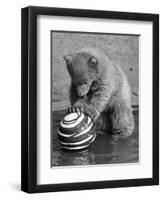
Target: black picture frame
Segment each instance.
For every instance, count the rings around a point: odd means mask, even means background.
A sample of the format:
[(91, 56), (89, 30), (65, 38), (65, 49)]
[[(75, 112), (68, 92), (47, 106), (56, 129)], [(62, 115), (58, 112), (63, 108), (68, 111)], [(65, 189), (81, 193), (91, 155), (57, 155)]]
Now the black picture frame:
[[(21, 15), (21, 90), (21, 190), (30, 193), (42, 192), (63, 191), (71, 190), (94, 189), (104, 188), (127, 187), (136, 186), (159, 185), (159, 15), (157, 14), (131, 13), (93, 10), (71, 9), (61, 8), (39, 7), (31, 6), (30, 7), (22, 8)], [(151, 21), (153, 24), (153, 178), (145, 178), (125, 180), (101, 181), (90, 182), (57, 184), (37, 185), (37, 179), (37, 111), (37, 43), (37, 15), (47, 15), (79, 17), (111, 19), (136, 20), (139, 21)]]

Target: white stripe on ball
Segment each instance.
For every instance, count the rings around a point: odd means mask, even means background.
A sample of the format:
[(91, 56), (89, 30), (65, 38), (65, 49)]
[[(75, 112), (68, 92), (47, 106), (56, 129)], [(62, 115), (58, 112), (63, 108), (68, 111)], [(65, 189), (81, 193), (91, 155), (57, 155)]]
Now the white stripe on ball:
[(70, 150), (79, 150), (85, 148), (89, 146), (89, 144), (87, 145), (74, 147), (69, 147), (65, 146), (67, 147), (63, 146), (63, 148)]
[(61, 141), (59, 142), (63, 145), (73, 145), (71, 146), (75, 145), (74, 146), (83, 144), (84, 143), (88, 141), (94, 137), (95, 136), (91, 135), (89, 137), (83, 140), (78, 142), (69, 143), (61, 142)]
[(62, 120), (60, 124), (62, 126), (60, 127), (67, 128), (72, 128), (80, 124), (80, 122), (84, 119), (84, 115), (82, 112), (81, 116), (78, 116), (77, 113), (71, 113), (67, 115), (66, 115), (64, 119), (66, 118), (67, 122), (69, 119), (70, 121), (75, 119), (75, 117), (77, 117), (75, 122), (73, 122), (70, 124), (66, 124), (66, 122), (63, 123)]
[(90, 144), (91, 143), (95, 140), (96, 136), (96, 134), (92, 140), (91, 140), (89, 144), (81, 146), (74, 147), (64, 146), (62, 147), (69, 150), (78, 150), (88, 147)]
[(77, 119), (79, 117), (78, 113), (70, 113), (66, 115), (63, 120), (67, 122)]
[(92, 127), (93, 123), (91, 123), (91, 119), (89, 118), (88, 117), (88, 121), (87, 125), (88, 127), (83, 131), (77, 134), (76, 133), (70, 134), (65, 134), (61, 132), (60, 131), (58, 128), (58, 134), (63, 137), (72, 137), (74, 134), (74, 138), (82, 135), (88, 132), (88, 130), (89, 132)]
[(93, 123), (91, 123), (86, 129), (78, 134), (74, 135), (74, 139), (76, 137), (78, 137), (88, 132), (88, 130), (89, 132), (92, 127)]
[(74, 134), (75, 133), (71, 134), (65, 134), (61, 132), (60, 131), (58, 128), (58, 133), (60, 136), (67, 137), (72, 137)]

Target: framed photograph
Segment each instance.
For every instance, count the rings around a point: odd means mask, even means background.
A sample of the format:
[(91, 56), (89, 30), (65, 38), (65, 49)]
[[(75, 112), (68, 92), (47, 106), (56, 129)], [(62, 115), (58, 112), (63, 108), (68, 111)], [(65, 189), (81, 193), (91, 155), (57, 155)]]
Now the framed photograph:
[(88, 10), (42, 7), (31, 6), (22, 9), (22, 48), (21, 52), (22, 82), (22, 99), (21, 146), (22, 150), (21, 159), (21, 184), (22, 190), (29, 193), (74, 190), (153, 185), (159, 185), (159, 14), (153, 14), (118, 12), (93, 10)]

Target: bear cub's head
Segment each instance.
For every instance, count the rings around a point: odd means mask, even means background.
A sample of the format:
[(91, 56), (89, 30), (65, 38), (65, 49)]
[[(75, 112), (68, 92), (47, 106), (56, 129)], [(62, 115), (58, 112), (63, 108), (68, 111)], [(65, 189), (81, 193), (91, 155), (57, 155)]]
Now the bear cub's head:
[(75, 89), (76, 92), (79, 97), (83, 97), (88, 94), (89, 91), (91, 90), (95, 90), (98, 84), (97, 85), (98, 67), (99, 62), (97, 57), (93, 56), (93, 55), (86, 52), (77, 52), (79, 53), (69, 54), (64, 56), (64, 58), (66, 62), (68, 71), (70, 75), (71, 79), (72, 85)]

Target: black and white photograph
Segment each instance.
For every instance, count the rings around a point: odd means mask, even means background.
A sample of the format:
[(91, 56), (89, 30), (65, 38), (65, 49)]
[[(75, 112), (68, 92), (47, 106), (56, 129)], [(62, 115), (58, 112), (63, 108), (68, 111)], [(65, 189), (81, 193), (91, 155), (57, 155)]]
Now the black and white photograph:
[(139, 163), (139, 84), (139, 41), (140, 35), (128, 34), (82, 32), (78, 32), (51, 30), (51, 109), (51, 167), (68, 166), (100, 165), (109, 164)]
[(22, 133), (21, 146), (22, 152), (21, 156), (22, 162), (22, 190), (31, 193), (42, 192), (93, 189), (152, 185), (159, 185), (159, 61), (159, 16), (155, 14), (135, 13), (91, 10), (39, 7), (30, 6), (22, 9), (22, 84), (21, 88), (22, 96)]

